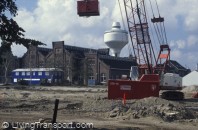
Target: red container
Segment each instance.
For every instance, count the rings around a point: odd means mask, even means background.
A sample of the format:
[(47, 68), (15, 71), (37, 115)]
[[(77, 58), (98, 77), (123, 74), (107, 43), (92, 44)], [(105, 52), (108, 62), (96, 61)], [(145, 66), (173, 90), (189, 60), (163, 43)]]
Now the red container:
[(77, 1), (77, 5), (78, 15), (81, 16), (96, 16), (100, 15), (99, 10), (99, 1), (97, 0), (91, 0), (85, 1), (86, 0), (82, 1)]
[(155, 97), (159, 97), (159, 93), (160, 89), (159, 84), (159, 75), (151, 74), (147, 75), (143, 75), (139, 81), (123, 80), (109, 80), (108, 83), (108, 99), (122, 99), (124, 94), (125, 94), (126, 99), (140, 99), (142, 98), (154, 96)]
[(193, 94), (193, 98), (198, 98), (198, 92)]

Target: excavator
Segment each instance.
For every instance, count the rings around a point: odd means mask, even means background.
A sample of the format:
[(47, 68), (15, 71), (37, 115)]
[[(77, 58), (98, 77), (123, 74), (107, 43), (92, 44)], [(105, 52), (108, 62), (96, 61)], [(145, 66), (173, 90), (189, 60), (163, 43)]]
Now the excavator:
[[(160, 16), (158, 4), (156, 0), (155, 2), (157, 9), (158, 15), (156, 18), (154, 11), (152, 2), (149, 0), (145, 2), (145, 0), (122, 0), (124, 7), (128, 29), (133, 51), (133, 55), (136, 59), (138, 66), (132, 66), (129, 78), (116, 79), (112, 79), (108, 80), (108, 99), (118, 99), (123, 98), (123, 96), (127, 99), (139, 99), (152, 96), (159, 97), (170, 100), (181, 100), (184, 98), (184, 94), (180, 91), (182, 88), (182, 78), (177, 74), (169, 73), (167, 66), (170, 60), (170, 48), (167, 41), (166, 32), (164, 22), (164, 18)], [(78, 15), (87, 17), (92, 16), (99, 16), (99, 0), (81, 0), (77, 1), (77, 5)], [(160, 48), (157, 57), (150, 37), (149, 23), (152, 24), (156, 34), (156, 38), (160, 46)], [(146, 19), (148, 19), (146, 4), (150, 5), (153, 16), (150, 22)], [(118, 0), (119, 5), (122, 1)]]

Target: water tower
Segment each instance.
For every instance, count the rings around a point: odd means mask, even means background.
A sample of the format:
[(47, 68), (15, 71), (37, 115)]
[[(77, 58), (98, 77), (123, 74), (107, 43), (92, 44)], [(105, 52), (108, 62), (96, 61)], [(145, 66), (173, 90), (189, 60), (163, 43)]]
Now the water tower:
[(104, 36), (104, 41), (107, 46), (111, 49), (112, 49), (113, 53), (114, 56), (119, 57), (120, 55), (121, 50), (128, 42), (128, 35), (127, 31), (121, 29), (120, 23), (118, 22), (113, 22), (112, 27), (113, 28), (109, 31), (105, 31)]

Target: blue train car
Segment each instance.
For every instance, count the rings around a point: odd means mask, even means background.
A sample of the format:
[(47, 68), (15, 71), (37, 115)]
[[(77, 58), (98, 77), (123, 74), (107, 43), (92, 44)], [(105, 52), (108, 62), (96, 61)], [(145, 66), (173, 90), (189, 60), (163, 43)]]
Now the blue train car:
[(51, 84), (61, 84), (63, 82), (64, 74), (62, 70), (61, 69), (53, 68), (31, 68), (33, 69), (28, 68), (26, 69), (16, 69), (12, 71), (12, 76), (13, 84), (18, 84), (19, 81), (23, 80), (27, 81), (28, 84), (39, 85), (44, 83)]

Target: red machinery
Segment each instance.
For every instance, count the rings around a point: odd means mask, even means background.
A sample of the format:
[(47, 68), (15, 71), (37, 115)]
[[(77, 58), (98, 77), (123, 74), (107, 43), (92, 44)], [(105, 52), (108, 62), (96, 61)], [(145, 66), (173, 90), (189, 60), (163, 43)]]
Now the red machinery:
[(160, 89), (159, 84), (159, 76), (155, 74), (151, 75), (143, 75), (138, 81), (124, 80), (109, 80), (108, 83), (108, 98), (111, 99), (122, 99), (123, 95), (125, 95), (125, 98), (128, 99), (139, 99), (152, 96), (159, 97), (159, 93)]
[(198, 98), (198, 92), (194, 93), (192, 97), (194, 98)]
[[(123, 0), (124, 4), (130, 38), (133, 49), (133, 54), (136, 58), (138, 63), (138, 67), (139, 75), (137, 81), (128, 80), (124, 79), (118, 80), (108, 80), (108, 99), (120, 99), (125, 95), (127, 99), (138, 99), (152, 96), (159, 97), (159, 90), (175, 90), (173, 91), (167, 91), (162, 94), (162, 97), (168, 99), (183, 99), (184, 96), (183, 93), (176, 91), (181, 89), (180, 81), (176, 82), (174, 78), (168, 77), (170, 75), (165, 75), (166, 71), (166, 67), (170, 58), (170, 50), (169, 46), (167, 42), (166, 34), (164, 24), (164, 18), (159, 15), (159, 17), (155, 17), (152, 5), (150, 0), (150, 3), (153, 14), (153, 18), (150, 20), (153, 24), (156, 34), (156, 36), (160, 45), (160, 50), (157, 59), (156, 59), (154, 51), (149, 32), (149, 28), (147, 18), (147, 14), (144, 0)], [(98, 0), (85, 0), (83, 1), (78, 1), (78, 12), (79, 16), (92, 16), (99, 15)], [(158, 14), (160, 9), (157, 6)], [(176, 78), (177, 76), (172, 75)]]
[[(129, 32), (134, 54), (133, 54), (137, 59), (139, 71), (139, 78), (137, 81), (129, 80), (109, 80), (108, 85), (108, 99), (119, 99), (126, 95), (126, 99), (138, 99), (152, 96), (159, 97), (159, 90), (169, 90), (162, 93), (162, 97), (166, 99), (184, 99), (184, 93), (174, 90), (181, 90), (181, 82), (180, 78), (178, 78), (176, 74), (166, 74), (166, 67), (170, 58), (170, 49), (167, 41), (164, 23), (164, 19), (159, 15), (159, 17), (155, 17), (153, 9), (151, 4), (151, 8), (153, 13), (153, 18), (150, 20), (153, 24), (156, 34), (156, 36), (160, 45), (160, 50), (157, 59), (156, 59), (152, 43), (150, 37), (146, 11), (145, 4), (144, 0), (123, 0), (124, 3)], [(122, 90), (125, 85), (130, 89)], [(144, 77), (149, 77), (147, 81), (143, 80)], [(159, 8), (157, 12), (159, 13)], [(155, 89), (152, 87), (155, 86)]]
[(82, 1), (78, 1), (77, 4), (78, 15), (81, 16), (88, 16), (86, 17), (93, 16), (98, 16), (99, 14), (99, 1), (97, 0), (80, 0)]

